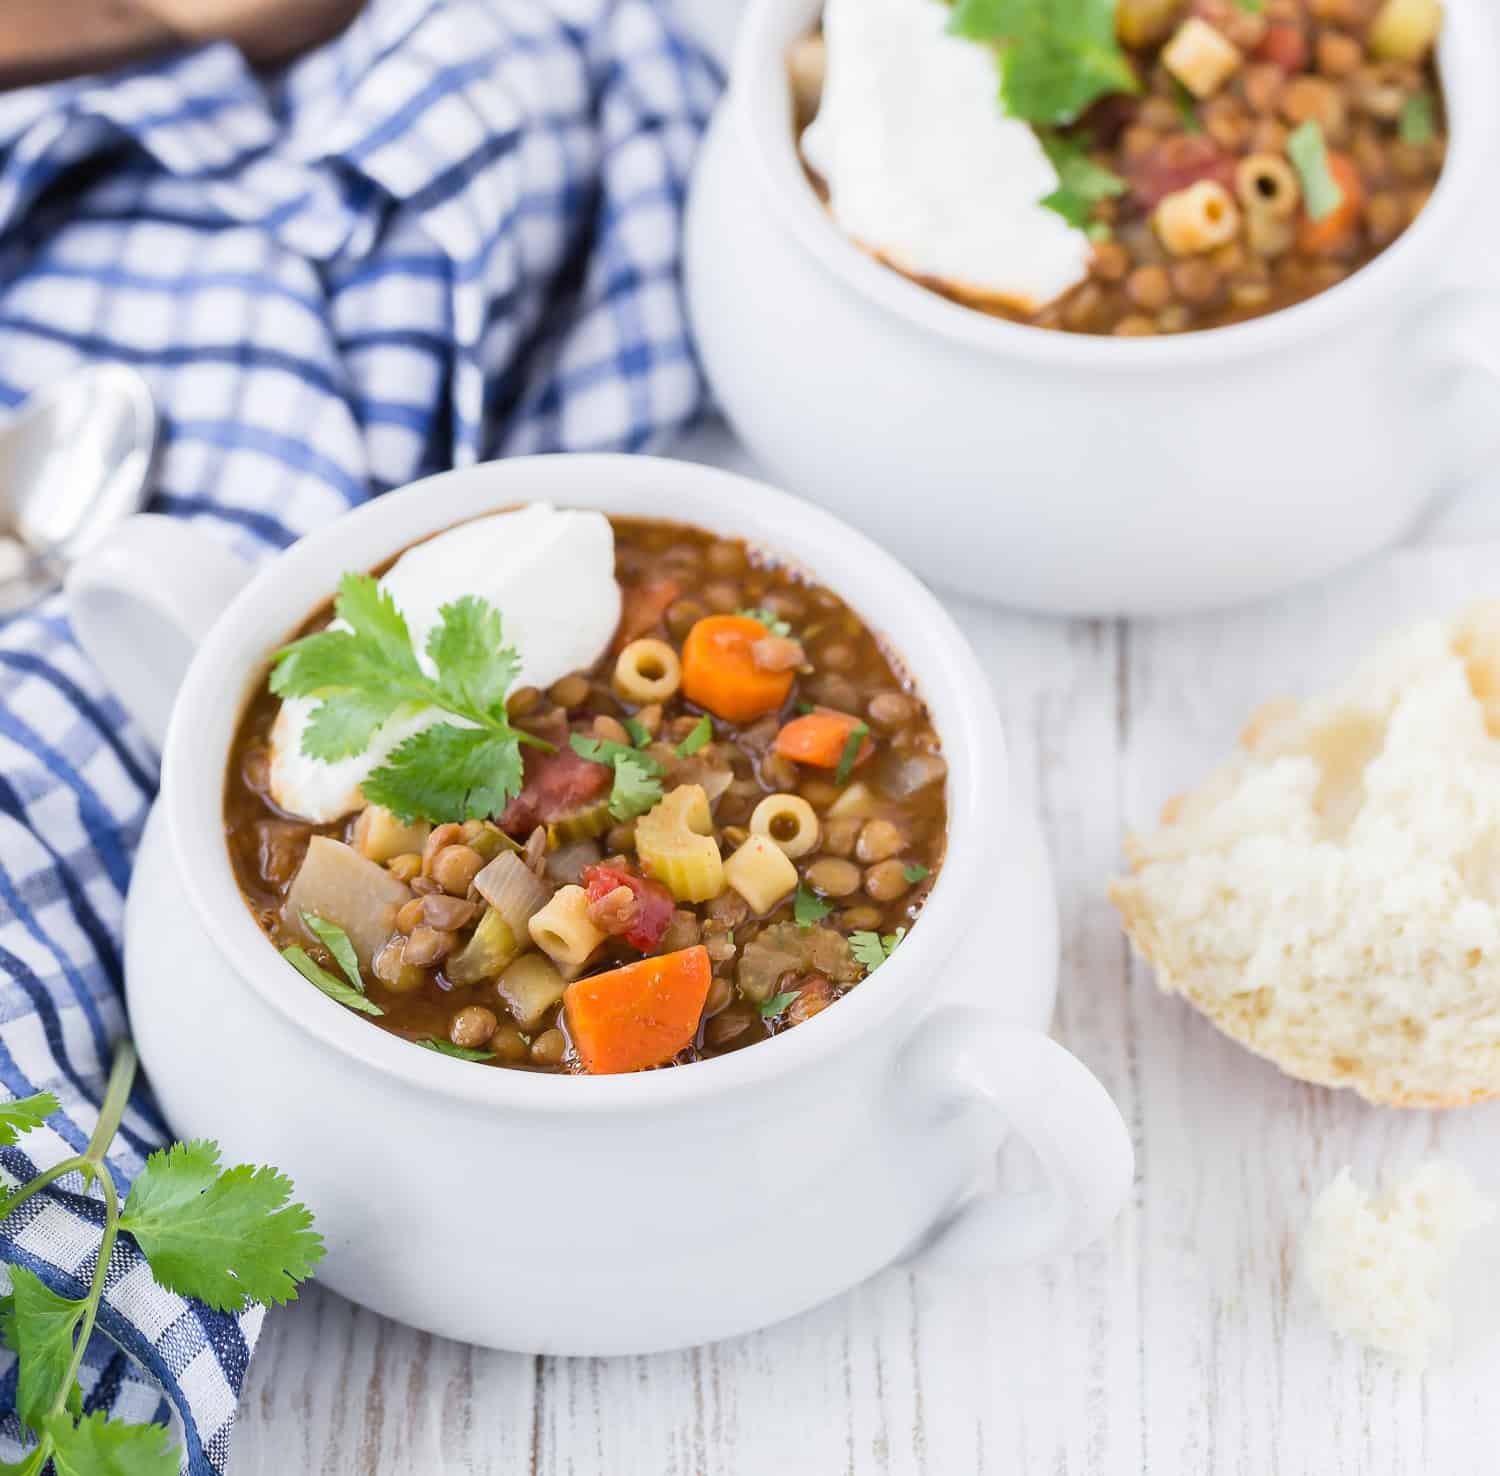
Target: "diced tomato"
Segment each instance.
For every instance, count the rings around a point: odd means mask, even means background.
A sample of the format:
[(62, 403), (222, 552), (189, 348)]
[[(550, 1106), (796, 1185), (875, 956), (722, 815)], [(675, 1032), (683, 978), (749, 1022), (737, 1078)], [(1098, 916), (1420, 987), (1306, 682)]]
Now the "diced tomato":
[(1142, 158), (1125, 166), (1133, 198), (1148, 210), (1153, 209), (1160, 200), (1201, 180), (1214, 180), (1228, 189), (1234, 184), (1235, 159), (1204, 135), (1177, 134), (1167, 137)]
[(633, 926), (623, 934), (626, 942), (643, 953), (649, 953), (658, 946), (669, 924), (675, 905), (671, 892), (661, 883), (639, 876), (621, 868), (603, 864), (584, 867), (582, 874), (589, 902), (597, 902), (619, 887), (628, 887), (634, 894), (639, 912)]
[(1307, 64), (1309, 53), (1307, 38), (1301, 27), (1293, 23), (1277, 22), (1270, 25), (1264, 38), (1256, 49), (1255, 56), (1260, 60), (1274, 64), (1289, 73), (1302, 70)]
[(625, 589), (622, 599), (622, 614), (614, 644), (616, 650), (653, 629), (662, 619), (666, 610), (681, 594), (681, 587), (673, 580), (663, 577), (653, 577)]
[(548, 823), (573, 812), (605, 792), (613, 781), (610, 767), (584, 759), (569, 747), (561, 747), (550, 753), (529, 746), (525, 751), (523, 788), (509, 803), (499, 820), (501, 828), (512, 834), (525, 834), (538, 824)]

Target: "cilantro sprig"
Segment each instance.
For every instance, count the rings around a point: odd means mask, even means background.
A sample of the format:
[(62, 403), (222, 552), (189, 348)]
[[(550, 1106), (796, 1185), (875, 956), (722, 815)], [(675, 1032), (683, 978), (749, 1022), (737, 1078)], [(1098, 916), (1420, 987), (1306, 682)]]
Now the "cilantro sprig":
[(762, 1017), (769, 1019), (781, 1015), (800, 995), (801, 989), (779, 992), (759, 1006), (759, 1012)]
[(735, 613), (740, 616), (754, 619), (765, 627), (771, 634), (781, 637), (790, 637), (792, 627), (786, 620), (778, 616), (772, 611), (762, 607), (737, 609)]
[(345, 628), (329, 628), (301, 637), (276, 654), (269, 687), (278, 697), (319, 699), (301, 738), (304, 754), (327, 763), (364, 753), (380, 728), (397, 714), (433, 707), (459, 721), (434, 723), (403, 741), (362, 783), (365, 800), (387, 807), (405, 822), (420, 818), (437, 823), (483, 818), (498, 813), (523, 785), (522, 744), (550, 751), (553, 745), (510, 725), (504, 700), (521, 667), (517, 652), (504, 644), (500, 612), (471, 594), (444, 606), (425, 646), (437, 676), (429, 677), (419, 663), (407, 623), (388, 593), (368, 574), (345, 574), (335, 600), (335, 615)]
[(662, 800), (661, 765), (655, 758), (626, 744), (574, 734), (569, 738), (573, 751), (585, 759), (612, 767), (614, 775), (608, 811), (615, 820), (623, 822), (646, 813)]
[(1429, 142), (1437, 136), (1437, 124), (1432, 96), (1424, 91), (1408, 96), (1402, 107), (1398, 122), (1398, 137), (1404, 144), (1419, 145)]
[(300, 946), (292, 945), (282, 950), (282, 957), (320, 991), (336, 1002), (358, 1012), (377, 1017), (383, 1015), (383, 1009), (367, 997), (357, 958), (351, 940), (343, 929), (311, 912), (302, 912), (302, 922), (328, 949), (343, 974), (342, 979), (322, 967)]
[(496, 1052), (459, 1046), (445, 1039), (430, 1037), (415, 1042), (419, 1047), (453, 1058), (473, 1062), (492, 1060)]
[(1042, 199), (1041, 205), (1054, 211), (1075, 227), (1083, 229), (1089, 226), (1094, 203), (1122, 195), (1127, 187), (1125, 180), (1089, 158), (1087, 139), (1041, 132), (1038, 137), (1044, 151), (1059, 176), (1059, 188)]
[(1139, 93), (1142, 86), (1116, 36), (1116, 0), (956, 0), (948, 26), (951, 33), (996, 47), (1002, 104), (1009, 115), (1044, 128), (1071, 124), (1098, 99), (1114, 93)]
[(894, 933), (881, 936), (872, 931), (855, 931), (849, 935), (850, 950), (853, 957), (870, 973), (886, 962), (907, 933), (905, 927), (898, 927)]
[(1343, 204), (1345, 194), (1331, 171), (1323, 130), (1315, 119), (1308, 119), (1289, 135), (1286, 142), (1286, 152), (1298, 174), (1308, 217), (1315, 222), (1324, 219)]
[(797, 927), (804, 929), (810, 929), (829, 915), (833, 909), (831, 904), (821, 898), (809, 888), (805, 882), (799, 882), (794, 898), (793, 907), (793, 914)]
[[(279, 1304), (292, 1300), (325, 1251), (308, 1209), (291, 1201), (292, 1183), (273, 1168), (240, 1165), (223, 1171), (217, 1145), (205, 1140), (177, 1144), (151, 1155), (122, 1206), (103, 1157), (121, 1122), (137, 1069), (135, 1050), (123, 1040), (117, 1048), (98, 1123), (86, 1150), (46, 1169), (0, 1199), (0, 1222), (49, 1184), (72, 1174), (81, 1174), (85, 1192), (96, 1183), (103, 1200), (103, 1222), (96, 1264), (87, 1291), (80, 1299), (60, 1295), (24, 1266), (10, 1266), (12, 1293), (0, 1300), (0, 1336), (18, 1354), (16, 1413), (37, 1441), (18, 1463), (0, 1465), (11, 1476), (37, 1476), (50, 1466), (61, 1476), (176, 1476), (182, 1456), (166, 1426), (111, 1419), (100, 1410), (84, 1417), (78, 1375), (96, 1320), (119, 1235), (132, 1235), (158, 1284), (222, 1311), (240, 1311), (252, 1301)], [(56, 1098), (44, 1093), (0, 1105), (0, 1139), (10, 1143), (58, 1109)]]
[(699, 719), (687, 736), (677, 747), (675, 751), (678, 757), (687, 758), (698, 752), (712, 740), (714, 733), (712, 720), (706, 712)]

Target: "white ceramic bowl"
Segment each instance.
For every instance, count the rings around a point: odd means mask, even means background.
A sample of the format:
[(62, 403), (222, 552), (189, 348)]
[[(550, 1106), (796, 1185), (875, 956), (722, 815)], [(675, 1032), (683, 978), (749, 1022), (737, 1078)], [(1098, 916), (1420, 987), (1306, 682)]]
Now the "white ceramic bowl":
[(1493, 0), (1451, 0), (1441, 59), (1452, 133), (1449, 158), (1433, 199), (1404, 237), (1348, 281), (1296, 307), (1228, 328), (1156, 340), (1124, 340), (1049, 332), (1002, 321), (950, 302), (878, 264), (841, 235), (806, 182), (796, 152), (783, 62), (788, 44), (815, 23), (821, 0), (751, 0), (739, 34), (729, 88), (700, 157), (688, 207), (686, 272), (695, 337), (714, 389), (738, 433), (786, 485), (851, 519), (934, 582), (985, 599), (1065, 613), (1159, 613), (1227, 603), (1281, 591), (1399, 538), (1495, 448), (1500, 294), (1456, 289), (1455, 266), (1486, 251), (1495, 159), (1500, 154)]
[[(634, 457), (571, 456), (508, 461), (446, 474), (377, 500), (296, 545), (254, 576), (185, 523), (137, 518), (76, 569), (68, 587), (78, 634), (144, 722), (158, 730), (180, 679), (165, 743), (162, 786), (130, 892), (126, 947), (128, 1005), (142, 1057), (167, 1117), (179, 1134), (217, 1136), (231, 1158), (275, 1162), (291, 1174), (330, 1242), (324, 1278), (340, 1292), (407, 1322), (471, 1342), (547, 1353), (637, 1353), (716, 1338), (772, 1322), (828, 1297), (916, 1247), (957, 1214), (943, 1244), (952, 1256), (991, 1264), (1069, 1248), (1098, 1233), (1117, 1210), (1132, 1178), (1130, 1142), (1116, 1110), (1088, 1071), (1041, 1033), (1050, 1014), (1055, 946), (1043, 859), (1007, 819), (1005, 743), (985, 679), (965, 641), (930, 594), (886, 554), (832, 517), (758, 484), (706, 468)], [(262, 935), (237, 892), (222, 833), (223, 774), (238, 714), (270, 651), (331, 592), (341, 571), (367, 568), (434, 530), (529, 498), (679, 520), (750, 539), (815, 571), (906, 656), (946, 747), (951, 828), (947, 860), (923, 916), (891, 961), (835, 1007), (755, 1048), (687, 1066), (630, 1076), (579, 1078), (471, 1066), (416, 1049), (309, 989)], [(1033, 1196), (965, 1193), (1011, 1127), (1035, 1148), (1048, 1186)]]

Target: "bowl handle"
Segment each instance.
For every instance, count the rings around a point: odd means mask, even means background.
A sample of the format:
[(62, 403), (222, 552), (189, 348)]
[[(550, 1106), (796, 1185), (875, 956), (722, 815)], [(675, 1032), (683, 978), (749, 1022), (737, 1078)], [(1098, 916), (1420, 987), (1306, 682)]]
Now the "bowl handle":
[(252, 573), (250, 566), (208, 536), (179, 519), (141, 513), (119, 523), (71, 567), (64, 584), (74, 633), (112, 691), (160, 751), (164, 742), (172, 704), (198, 643)]
[(1131, 1138), (1120, 1113), (1100, 1083), (1079, 1060), (1040, 1031), (998, 1022), (981, 1010), (941, 1010), (923, 1028), (905, 1061), (921, 1094), (944, 1120), (979, 1112), (995, 1151), (1012, 1131), (1018, 1133), (1035, 1155), (1044, 1183), (1033, 1190), (988, 1187), (966, 1199), (920, 1248), (921, 1265), (968, 1271), (1001, 1267), (1077, 1250), (1103, 1233), (1122, 1207), (1135, 1176)]

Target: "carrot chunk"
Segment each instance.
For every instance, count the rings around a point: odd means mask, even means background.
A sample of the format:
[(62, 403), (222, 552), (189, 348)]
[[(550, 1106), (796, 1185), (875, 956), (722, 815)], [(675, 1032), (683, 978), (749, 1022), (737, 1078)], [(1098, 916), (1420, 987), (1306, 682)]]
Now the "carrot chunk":
[(585, 1070), (592, 1074), (627, 1073), (666, 1063), (694, 1040), (712, 977), (712, 967), (705, 948), (695, 947), (647, 959), (571, 983), (564, 993), (564, 1008), (569, 1034)]
[(1298, 247), (1304, 254), (1317, 255), (1337, 254), (1349, 243), (1360, 220), (1364, 199), (1363, 185), (1359, 169), (1352, 157), (1345, 153), (1329, 150), (1327, 156), (1329, 171), (1342, 193), (1341, 203), (1321, 219), (1303, 218), (1298, 229)]
[[(797, 717), (783, 726), (777, 735), (774, 746), (777, 753), (796, 762), (824, 768), (838, 768), (855, 731), (861, 725), (860, 720), (848, 714), (828, 709), (819, 709), (814, 712)], [(856, 765), (868, 758), (873, 751), (874, 744), (866, 734), (852, 761)]]
[(698, 620), (689, 632), (682, 650), (682, 690), (687, 699), (726, 721), (744, 723), (780, 708), (790, 692), (794, 678), (792, 670), (765, 670), (756, 664), (753, 647), (768, 636), (764, 624), (748, 616), (717, 615)]

